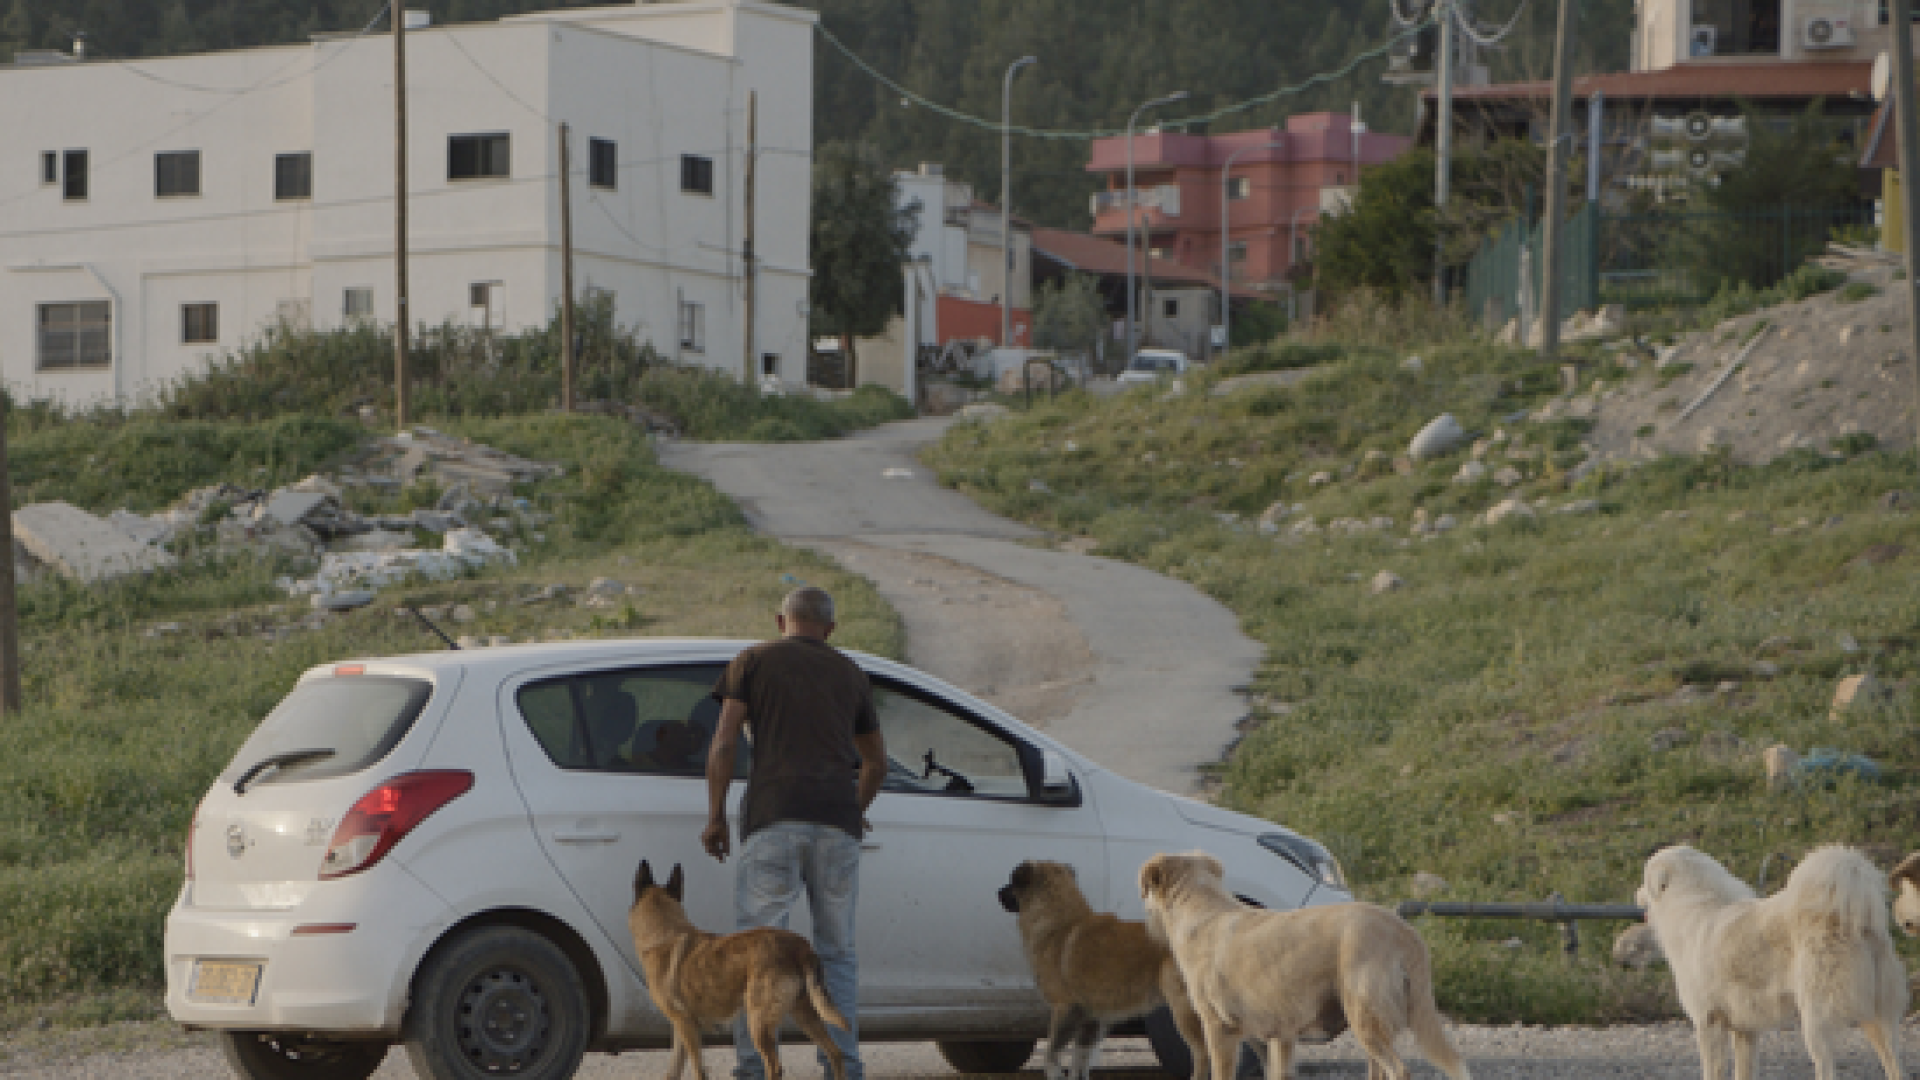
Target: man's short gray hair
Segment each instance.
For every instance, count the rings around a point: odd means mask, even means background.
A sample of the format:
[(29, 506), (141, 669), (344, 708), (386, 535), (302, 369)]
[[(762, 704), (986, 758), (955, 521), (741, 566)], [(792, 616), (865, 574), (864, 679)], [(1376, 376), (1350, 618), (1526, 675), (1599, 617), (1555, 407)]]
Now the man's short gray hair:
[(789, 620), (819, 625), (832, 625), (835, 621), (834, 601), (828, 592), (818, 587), (805, 586), (789, 592), (782, 602), (781, 611)]

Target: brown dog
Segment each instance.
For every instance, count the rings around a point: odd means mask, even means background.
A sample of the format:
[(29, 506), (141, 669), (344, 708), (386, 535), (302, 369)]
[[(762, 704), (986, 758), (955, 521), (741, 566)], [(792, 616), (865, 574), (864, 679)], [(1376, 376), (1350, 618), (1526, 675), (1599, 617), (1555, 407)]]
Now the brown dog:
[[(1039, 989), (1053, 1009), (1044, 1068), (1049, 1080), (1086, 1079), (1092, 1056), (1115, 1023), (1142, 1015), (1164, 1003), (1168, 1006), (1194, 1061), (1194, 1080), (1204, 1080), (1207, 1058), (1201, 1022), (1189, 1003), (1179, 969), (1165, 946), (1150, 940), (1144, 924), (1093, 911), (1079, 887), (1071, 867), (1057, 862), (1027, 861), (1015, 868), (1007, 885), (997, 893), (1003, 908), (1017, 915), (1023, 945)], [(1064, 1074), (1058, 1062), (1063, 1040), (1072, 1042), (1072, 1063)]]
[(770, 1080), (781, 1080), (782, 1070), (778, 1053), (778, 1026), (788, 1013), (827, 1057), (834, 1080), (845, 1080), (844, 1056), (824, 1026), (829, 1023), (848, 1031), (851, 1025), (829, 999), (822, 985), (820, 963), (810, 943), (799, 935), (776, 928), (760, 928), (729, 935), (716, 935), (697, 930), (682, 907), (684, 878), (677, 864), (664, 887), (654, 882), (649, 864), (643, 860), (638, 869), (628, 924), (652, 999), (673, 1024), (674, 1039), (667, 1080), (678, 1080), (688, 1059), (698, 1080), (707, 1080), (701, 1056), (703, 1028), (730, 1021), (744, 1009), (752, 1042), (766, 1062)]
[(1200, 853), (1154, 856), (1141, 868), (1140, 883), (1152, 936), (1166, 943), (1181, 968), (1193, 1007), (1202, 1019), (1214, 1080), (1231, 1080), (1241, 1040), (1265, 1041), (1269, 1077), (1290, 1077), (1294, 1044), (1337, 1004), (1369, 1059), (1370, 1080), (1407, 1080), (1410, 1074), (1393, 1047), (1396, 1036), (1410, 1029), (1425, 1057), (1454, 1080), (1467, 1080), (1469, 1072), (1445, 1034), (1432, 996), (1429, 954), (1420, 936), (1394, 913), (1370, 904), (1348, 903), (1285, 912), (1260, 910), (1242, 903), (1224, 887), (1222, 864), (1211, 855)]

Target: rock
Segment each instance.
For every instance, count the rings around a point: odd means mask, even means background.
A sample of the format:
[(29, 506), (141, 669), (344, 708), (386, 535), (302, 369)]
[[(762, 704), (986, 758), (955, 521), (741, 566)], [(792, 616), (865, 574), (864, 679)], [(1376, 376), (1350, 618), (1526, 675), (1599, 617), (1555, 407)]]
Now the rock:
[(161, 545), (172, 539), (178, 530), (171, 521), (159, 516), (151, 518), (121, 509), (117, 509), (107, 514), (106, 521), (126, 535), (139, 542), (154, 545)]
[(178, 560), (167, 551), (131, 537), (107, 521), (62, 501), (27, 505), (12, 515), (16, 540), (37, 560), (65, 577), (87, 584), (135, 574), (142, 574), (174, 565)]
[(1650, 925), (1640, 923), (1623, 930), (1616, 938), (1612, 953), (1613, 962), (1619, 966), (1640, 970), (1644, 970), (1656, 962), (1664, 961), (1664, 954)]
[(401, 550), (414, 547), (416, 542), (410, 533), (376, 529), (369, 532), (343, 537), (329, 545), (330, 550), (360, 552)]
[(1157, 453), (1153, 451), (1148, 451), (1142, 454), (1141, 460), (1143, 464), (1154, 464), (1158, 459)]
[(514, 640), (510, 635), (490, 635), (485, 640), (485, 644), (490, 647), (496, 647), (513, 644)]
[(455, 648), (462, 650), (471, 650), (483, 647), (484, 643), (483, 639), (474, 635), (462, 634), (455, 639)]
[(1856, 639), (1850, 634), (1843, 633), (1838, 636), (1837, 644), (1841, 651), (1848, 654), (1856, 654), (1860, 652), (1861, 648)]
[(1789, 747), (1783, 744), (1776, 744), (1763, 751), (1763, 758), (1769, 789), (1776, 792), (1784, 790), (1792, 784), (1796, 767), (1800, 760), (1799, 755)]
[(449, 616), (453, 622), (465, 624), (475, 622), (478, 616), (474, 608), (466, 604), (459, 604), (452, 607)]
[(1760, 679), (1772, 679), (1779, 676), (1781, 669), (1777, 663), (1771, 661), (1762, 660), (1752, 662), (1749, 666), (1749, 670), (1753, 677)]
[(1687, 730), (1680, 728), (1667, 728), (1654, 733), (1649, 740), (1650, 749), (1655, 753), (1664, 753), (1688, 744), (1692, 741), (1692, 736)]
[(1048, 484), (1043, 480), (1037, 478), (1029, 480), (1028, 491), (1035, 493), (1051, 493), (1052, 490)]
[(368, 590), (350, 589), (334, 592), (316, 593), (310, 598), (313, 609), (325, 611), (346, 611), (364, 607), (373, 602), (376, 594)]
[(310, 493), (325, 495), (337, 500), (344, 498), (344, 489), (332, 480), (318, 474), (312, 474), (289, 486), (286, 490), (293, 492)]
[(1894, 704), (1895, 696), (1893, 689), (1870, 673), (1843, 678), (1836, 688), (1830, 707), (1830, 717), (1837, 717), (1842, 713), (1852, 711), (1868, 711), (1886, 708)]
[(1443, 413), (1425, 425), (1409, 444), (1408, 455), (1416, 460), (1430, 459), (1449, 453), (1466, 441), (1467, 433), (1451, 413)]
[(1422, 358), (1418, 355), (1408, 355), (1401, 360), (1401, 369), (1413, 372), (1418, 372), (1422, 371), (1424, 366)]
[(1581, 515), (1594, 513), (1598, 511), (1600, 504), (1598, 499), (1592, 498), (1584, 498), (1571, 501), (1556, 509), (1554, 513), (1564, 515)]
[(961, 408), (958, 413), (961, 419), (987, 423), (1010, 416), (1010, 410), (1005, 406), (992, 402), (975, 402)]
[(1326, 471), (1319, 471), (1314, 473), (1309, 477), (1308, 481), (1309, 487), (1320, 487), (1331, 483), (1333, 480), (1331, 473)]
[(1378, 595), (1404, 588), (1406, 583), (1401, 577), (1388, 570), (1380, 570), (1372, 580), (1369, 587), (1369, 592), (1374, 595)]
[(1492, 445), (1488, 439), (1483, 438), (1475, 441), (1472, 445), (1469, 452), (1472, 459), (1477, 460), (1485, 459)]
[(1510, 497), (1486, 511), (1486, 525), (1496, 525), (1510, 518), (1517, 519), (1523, 518), (1530, 519), (1536, 515), (1534, 509), (1524, 501), (1516, 497)]
[(311, 518), (336, 517), (341, 509), (338, 501), (334, 496), (318, 492), (286, 489), (275, 493), (263, 504), (258, 507), (255, 514), (256, 520), (269, 519), (288, 525), (305, 523)]
[(1449, 883), (1438, 875), (1421, 870), (1413, 876), (1411, 883), (1411, 891), (1416, 898), (1428, 898), (1445, 893), (1449, 888)]
[(1470, 459), (1463, 463), (1455, 475), (1453, 482), (1463, 484), (1479, 482), (1485, 478), (1488, 471), (1486, 467), (1480, 460)]
[(1524, 477), (1514, 466), (1504, 466), (1493, 473), (1493, 481), (1505, 487), (1512, 487), (1522, 482)]
[(1280, 523), (1293, 514), (1293, 508), (1288, 504), (1282, 501), (1271, 504), (1259, 517), (1257, 523), (1258, 532), (1269, 535), (1279, 532)]
[(604, 577), (596, 577), (590, 582), (585, 591), (589, 596), (616, 597), (626, 595), (629, 591), (628, 587), (618, 581)]

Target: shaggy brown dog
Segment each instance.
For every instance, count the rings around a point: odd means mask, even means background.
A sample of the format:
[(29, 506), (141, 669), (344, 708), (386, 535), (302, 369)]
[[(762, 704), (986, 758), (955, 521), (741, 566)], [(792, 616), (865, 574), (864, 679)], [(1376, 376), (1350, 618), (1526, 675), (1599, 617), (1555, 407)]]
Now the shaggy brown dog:
[(716, 935), (697, 930), (682, 907), (684, 878), (677, 864), (664, 887), (654, 882), (649, 864), (642, 860), (637, 873), (628, 924), (652, 999), (673, 1024), (674, 1039), (667, 1080), (680, 1080), (683, 1064), (690, 1059), (697, 1080), (708, 1080), (701, 1058), (703, 1028), (730, 1021), (744, 1008), (752, 1041), (765, 1061), (771, 1080), (780, 1080), (783, 1073), (778, 1053), (778, 1026), (788, 1013), (827, 1057), (834, 1080), (845, 1080), (844, 1058), (824, 1024), (850, 1029), (847, 1021), (829, 999), (822, 984), (819, 960), (807, 939), (778, 928), (760, 928), (729, 935)]
[(1212, 1080), (1232, 1080), (1239, 1043), (1247, 1038), (1266, 1042), (1269, 1078), (1291, 1076), (1294, 1044), (1334, 1005), (1344, 1014), (1368, 1059), (1371, 1080), (1406, 1080), (1411, 1074), (1393, 1047), (1398, 1034), (1411, 1030), (1423, 1055), (1454, 1080), (1468, 1080), (1470, 1073), (1445, 1034), (1432, 995), (1429, 955), (1421, 937), (1394, 913), (1369, 904), (1345, 903), (1285, 912), (1263, 910), (1243, 904), (1225, 889), (1222, 864), (1212, 856), (1199, 852), (1182, 855), (1157, 854), (1141, 868), (1140, 883), (1152, 936), (1167, 943), (1180, 968), (1193, 1006), (1201, 1019), (1212, 1064)]
[[(1017, 915), (1024, 949), (1040, 990), (1053, 1009), (1044, 1069), (1049, 1080), (1071, 1077), (1086, 1080), (1093, 1055), (1114, 1023), (1142, 1015), (1165, 1003), (1192, 1054), (1195, 1080), (1205, 1080), (1206, 1058), (1203, 1029), (1188, 1000), (1179, 970), (1165, 946), (1150, 939), (1144, 923), (1124, 921), (1112, 915), (1093, 911), (1077, 884), (1072, 867), (1057, 862), (1027, 861), (1016, 867), (998, 895), (1003, 908)], [(1058, 1061), (1063, 1041), (1073, 1044), (1071, 1066), (1063, 1073)]]
[(1908, 936), (1920, 935), (1920, 851), (1905, 857), (1889, 876), (1889, 882), (1896, 894), (1893, 909), (1893, 919)]

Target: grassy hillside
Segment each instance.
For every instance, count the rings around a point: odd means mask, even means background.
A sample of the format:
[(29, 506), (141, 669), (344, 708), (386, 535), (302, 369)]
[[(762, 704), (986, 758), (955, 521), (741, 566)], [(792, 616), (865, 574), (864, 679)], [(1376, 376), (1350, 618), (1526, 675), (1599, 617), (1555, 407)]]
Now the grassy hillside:
[[(1297, 385), (1211, 395), (1217, 374), (1190, 379), (1180, 397), (1152, 387), (1101, 400), (1073, 394), (992, 425), (959, 425), (927, 456), (944, 480), (1001, 511), (1192, 582), (1234, 609), (1269, 656), (1257, 679), (1253, 727), (1224, 768), (1224, 802), (1283, 822), (1329, 843), (1369, 899), (1405, 899), (1419, 871), (1443, 876), (1452, 899), (1631, 901), (1644, 857), (1660, 842), (1694, 842), (1751, 881), (1771, 852), (1792, 858), (1826, 840), (1906, 849), (1920, 824), (1920, 743), (1908, 681), (1920, 663), (1920, 603), (1912, 496), (1890, 512), (1882, 496), (1916, 486), (1912, 454), (1831, 458), (1806, 450), (1756, 469), (1718, 459), (1671, 459), (1573, 481), (1582, 423), (1528, 424), (1515, 416), (1557, 390), (1559, 376), (1523, 352), (1461, 347), (1426, 352), (1417, 371), (1383, 349), (1251, 357), (1268, 365), (1319, 359), (1326, 365)], [(1551, 925), (1427, 921), (1421, 928), (1436, 951), (1445, 1008), (1461, 1019), (1586, 1023), (1670, 1012), (1667, 978), (1610, 971), (1604, 962), (1615, 926), (1589, 925), (1583, 961), (1564, 963)], [(1509, 494), (1492, 481), (1452, 483), (1468, 451), (1398, 472), (1391, 461), (1425, 422), (1445, 409), (1484, 437), (1502, 430), (1525, 440), (1519, 455), (1488, 454), (1488, 472), (1510, 464), (1528, 477), (1514, 490), (1540, 504), (1535, 517), (1478, 527), (1472, 518)], [(1774, 743), (1865, 753), (1884, 770), (1883, 783), (1841, 782), (1769, 794), (1760, 753)], [(1897, 704), (1880, 712), (1827, 715), (1836, 679), (1865, 671), (1900, 684)], [(1456, 516), (1460, 526), (1432, 540), (1409, 535), (1415, 513)], [(1274, 502), (1305, 505), (1265, 536), (1254, 520)], [(1369, 586), (1385, 570), (1405, 585), (1376, 595)], [(1391, 527), (1328, 525), (1383, 517)], [(1291, 531), (1309, 515), (1317, 531)]]

